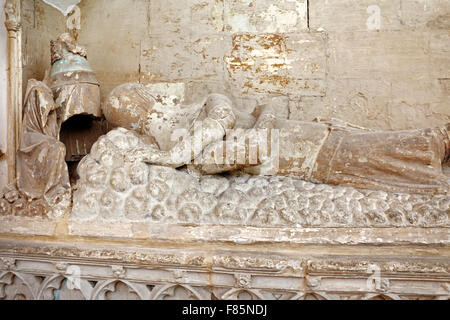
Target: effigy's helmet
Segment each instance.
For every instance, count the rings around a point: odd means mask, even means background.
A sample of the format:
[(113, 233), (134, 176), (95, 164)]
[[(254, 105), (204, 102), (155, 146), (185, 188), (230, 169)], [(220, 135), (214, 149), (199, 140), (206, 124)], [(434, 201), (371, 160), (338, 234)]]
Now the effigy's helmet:
[(147, 118), (156, 102), (156, 99), (144, 85), (137, 83), (125, 83), (112, 90), (102, 106), (103, 113), (108, 123), (115, 127), (120, 127), (135, 131), (141, 134), (145, 132), (145, 127)]
[(77, 45), (72, 37), (67, 33), (62, 35), (55, 41), (51, 41), (52, 53), (52, 66), (50, 75), (51, 81), (50, 85), (56, 102), (60, 107), (58, 110), (61, 122), (68, 120), (71, 116), (82, 114), (86, 114), (98, 117), (102, 115), (100, 103), (100, 85), (86, 57), (86, 52), (85, 48)]

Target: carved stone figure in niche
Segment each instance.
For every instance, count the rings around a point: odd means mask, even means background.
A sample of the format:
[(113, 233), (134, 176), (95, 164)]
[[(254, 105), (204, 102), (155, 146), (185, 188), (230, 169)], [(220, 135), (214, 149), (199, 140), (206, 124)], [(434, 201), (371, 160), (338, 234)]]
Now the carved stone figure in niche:
[[(442, 171), (442, 165), (450, 160), (450, 124), (442, 128), (436, 128), (386, 132), (374, 131), (349, 124), (338, 120), (307, 122), (277, 119), (269, 105), (260, 114), (252, 129), (268, 129), (270, 135), (278, 131), (278, 151), (275, 158), (260, 155), (274, 154), (266, 142), (258, 142), (258, 160), (252, 164), (248, 158), (243, 162), (231, 162), (217, 163), (215, 156), (226, 150), (226, 141), (227, 129), (237, 129), (237, 121), (231, 101), (224, 96), (215, 94), (208, 97), (203, 103), (184, 106), (175, 104), (170, 108), (144, 86), (137, 84), (128, 84), (117, 87), (109, 96), (103, 108), (104, 114), (109, 122), (116, 126), (134, 130), (148, 137), (145, 147), (137, 148), (126, 155), (131, 159), (143, 161), (150, 164), (177, 167), (193, 164), (202, 174), (213, 174), (241, 169), (246, 172), (254, 174), (271, 174), (294, 175), (311, 182), (413, 193), (446, 193), (450, 190), (448, 178)], [(177, 160), (193, 144), (191, 139), (173, 139), (173, 133), (178, 129), (184, 128), (194, 137), (195, 122), (202, 122), (201, 147), (190, 153), (189, 159)], [(247, 129), (240, 133), (241, 137), (252, 139), (255, 131)], [(266, 168), (273, 168), (272, 161), (277, 161), (276, 171), (267, 172)], [(245, 143), (245, 155), (249, 155), (249, 144)]]
[[(61, 126), (69, 119), (78, 115), (89, 115), (88, 119), (83, 117), (82, 122), (90, 122), (92, 117), (101, 117), (99, 84), (86, 58), (86, 49), (77, 45), (73, 38), (68, 34), (63, 34), (55, 41), (51, 41), (51, 54), (52, 66), (50, 76), (46, 75), (45, 81), (29, 80), (24, 102), (23, 117), (20, 139), (20, 145), (17, 155), (17, 180), (16, 184), (8, 186), (0, 205), (0, 214), (12, 213), (17, 215), (32, 216), (44, 216), (51, 212), (55, 215), (61, 215), (70, 203), (71, 189), (66, 158), (66, 145), (60, 141)], [(71, 155), (76, 152), (86, 155), (91, 147), (86, 143), (78, 143), (84, 149), (73, 152), (73, 148), (69, 148)], [(71, 133), (76, 132), (76, 128), (71, 128)], [(96, 132), (98, 137), (104, 132)], [(92, 126), (88, 125), (86, 129), (91, 130)], [(69, 141), (77, 139), (65, 139)]]
[(59, 141), (59, 129), (56, 112), (57, 106), (54, 101), (51, 90), (42, 82), (32, 79), (28, 83), (23, 112), (23, 122), (21, 134), (21, 142), (17, 157), (18, 178), (17, 185), (19, 190), (29, 199), (45, 199), (50, 205), (54, 205), (62, 201), (62, 197), (70, 193), (70, 188), (69, 177), (65, 160), (65, 145)]

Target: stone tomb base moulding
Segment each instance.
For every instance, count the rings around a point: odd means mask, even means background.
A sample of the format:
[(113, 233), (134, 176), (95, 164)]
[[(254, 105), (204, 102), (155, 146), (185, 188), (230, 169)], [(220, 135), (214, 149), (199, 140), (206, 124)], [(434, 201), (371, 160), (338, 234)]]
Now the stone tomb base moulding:
[[(380, 299), (405, 300), (429, 299), (448, 300), (450, 296), (450, 201), (448, 165), (450, 154), (450, 125), (427, 129), (385, 132), (366, 129), (333, 119), (302, 122), (278, 118), (272, 104), (260, 106), (245, 117), (237, 111), (229, 97), (213, 93), (200, 102), (185, 106), (172, 96), (156, 95), (150, 87), (139, 84), (123, 84), (112, 91), (104, 103), (100, 104), (100, 84), (88, 62), (86, 48), (76, 43), (74, 35), (66, 32), (51, 43), (52, 70), (45, 81), (30, 80), (22, 103), (22, 51), (21, 0), (7, 0), (5, 10), (8, 35), (8, 141), (6, 154), (9, 186), (0, 192), (0, 299), (53, 300), (73, 299), (92, 300), (130, 299), (154, 300), (175, 299), (221, 300)], [(255, 163), (250, 163), (248, 153), (244, 151), (244, 163), (210, 164), (207, 157), (223, 147), (230, 129), (239, 129), (249, 138), (255, 130), (269, 131), (270, 140), (279, 132), (277, 172), (268, 173), (274, 168), (274, 158), (258, 155)], [(63, 121), (80, 114), (96, 121), (98, 136), (80, 154), (62, 152), (71, 149), (58, 140)], [(172, 123), (182, 123), (191, 131), (196, 120), (201, 120), (206, 130), (202, 137), (201, 153), (192, 155), (186, 163), (176, 162), (171, 154), (186, 149), (185, 140), (171, 144), (162, 128), (179, 129)], [(70, 179), (66, 161), (79, 160), (76, 183)], [(262, 154), (269, 154), (262, 141), (257, 139)], [(103, 127), (103, 120), (116, 129)]]

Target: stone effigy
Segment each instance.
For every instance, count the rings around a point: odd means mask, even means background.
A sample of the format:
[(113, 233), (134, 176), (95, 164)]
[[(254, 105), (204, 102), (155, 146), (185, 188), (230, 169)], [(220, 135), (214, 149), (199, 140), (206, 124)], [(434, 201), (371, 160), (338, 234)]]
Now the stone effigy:
[[(78, 168), (80, 178), (76, 187), (71, 218), (75, 221), (138, 222), (169, 224), (224, 225), (263, 227), (410, 227), (449, 227), (448, 214), (450, 209), (449, 178), (442, 170), (443, 163), (449, 160), (450, 143), (448, 127), (394, 132), (376, 132), (335, 120), (330, 121), (304, 122), (277, 119), (270, 105), (260, 109), (252, 125), (235, 129), (237, 120), (230, 100), (224, 96), (215, 94), (209, 96), (202, 103), (182, 106), (169, 99), (155, 95), (147, 88), (138, 84), (126, 84), (114, 89), (103, 107), (104, 114), (111, 123), (119, 127), (99, 139), (88, 156), (83, 159)], [(251, 151), (257, 150), (252, 160)], [(200, 130), (195, 129), (200, 120)]]
[[(311, 182), (413, 193), (446, 193), (450, 190), (448, 178), (442, 171), (443, 164), (450, 160), (450, 124), (442, 128), (387, 132), (376, 132), (339, 121), (306, 122), (277, 119), (269, 105), (262, 111), (252, 129), (229, 131), (235, 129), (236, 119), (231, 102), (223, 95), (211, 94), (203, 103), (187, 106), (169, 105), (153, 96), (147, 88), (138, 84), (128, 84), (119, 87), (112, 92), (103, 108), (107, 120), (112, 124), (134, 130), (148, 136), (148, 142), (141, 147), (128, 151), (127, 157), (156, 165), (170, 166), (175, 168), (193, 164), (203, 174), (214, 174), (242, 169), (253, 174), (294, 175)], [(196, 123), (202, 125), (199, 134), (195, 134)], [(186, 134), (173, 136), (184, 129)], [(257, 130), (265, 134), (262, 139)], [(259, 151), (252, 155), (252, 148)]]
[(123, 128), (119, 128), (100, 138), (94, 145), (90, 154), (83, 159), (78, 168), (80, 178), (75, 188), (71, 219), (86, 224), (90, 221), (119, 222), (146, 222), (158, 224), (231, 225), (263, 227), (378, 227), (420, 226), (425, 227), (449, 227), (450, 197), (444, 194), (428, 195), (400, 193), (357, 189), (345, 186), (333, 186), (308, 182), (293, 176), (255, 176), (236, 171), (228, 176), (214, 175), (199, 175), (187, 169), (175, 169), (168, 166), (160, 166), (150, 165), (128, 156), (134, 150), (147, 146), (148, 137)]

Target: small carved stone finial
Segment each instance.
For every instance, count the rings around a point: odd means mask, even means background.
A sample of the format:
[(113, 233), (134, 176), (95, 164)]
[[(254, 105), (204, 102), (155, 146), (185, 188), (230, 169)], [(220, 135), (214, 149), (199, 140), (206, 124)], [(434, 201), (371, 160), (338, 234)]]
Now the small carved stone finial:
[(173, 272), (172, 272), (174, 276), (174, 277), (177, 281), (182, 282), (184, 280), (185, 276), (185, 271), (181, 270), (173, 270)]
[(237, 286), (241, 288), (249, 288), (251, 285), (251, 275), (249, 274), (243, 274), (239, 273), (234, 275), (236, 280), (236, 286)]
[(68, 268), (68, 264), (64, 262), (59, 262), (55, 263), (55, 266), (59, 273), (63, 275), (67, 273), (66, 272)]
[(21, 27), (20, 18), (18, 14), (17, 7), (18, 3), (14, 0), (7, 0), (4, 8), (6, 17), (5, 24), (6, 27), (8, 31), (16, 31), (20, 30)]
[(377, 291), (382, 293), (386, 293), (388, 292), (390, 288), (390, 284), (389, 279), (381, 279), (380, 286), (376, 288)]
[(321, 283), (321, 279), (320, 277), (306, 276), (305, 279), (306, 286), (311, 289), (315, 289), (319, 288)]
[(112, 273), (119, 279), (124, 277), (126, 273), (126, 271), (123, 266), (112, 266)]
[(11, 204), (17, 201), (20, 197), (19, 193), (14, 183), (9, 185), (7, 185), (3, 190), (3, 194), (6, 200)]
[(81, 28), (81, 11), (79, 7), (77, 6), (75, 6), (72, 10), (67, 20), (67, 22), (66, 24), (68, 29), (71, 30), (80, 30)]
[(14, 4), (10, 1), (6, 1), (4, 9), (5, 9), (6, 19), (6, 21), (10, 21), (14, 20), (15, 16), (15, 11)]
[(16, 260), (13, 258), (8, 258), (4, 257), (6, 258), (0, 258), (0, 260), (4, 266), (5, 269), (8, 270), (13, 270), (15, 268), (16, 264)]

